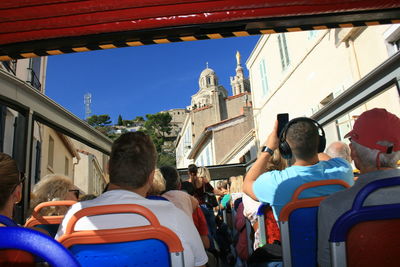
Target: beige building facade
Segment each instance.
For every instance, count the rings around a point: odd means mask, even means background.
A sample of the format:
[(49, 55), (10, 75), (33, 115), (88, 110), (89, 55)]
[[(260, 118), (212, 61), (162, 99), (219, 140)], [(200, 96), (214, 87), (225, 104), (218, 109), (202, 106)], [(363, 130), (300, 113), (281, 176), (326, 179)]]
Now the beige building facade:
[(107, 170), (109, 156), (75, 140), (73, 140), (73, 143), (79, 156), (75, 159), (74, 166), (74, 184), (79, 187), (83, 194), (89, 194), (100, 195), (109, 181), (109, 176)]
[[(336, 99), (340, 98), (345, 92), (383, 63), (399, 50), (400, 26), (395, 24), (357, 28), (347, 28), (304, 32), (284, 33), (261, 36), (246, 63), (249, 70), (251, 83), (256, 137), (258, 145), (265, 141), (273, 126), (277, 113), (289, 113), (290, 119), (302, 116), (312, 117), (326, 106)], [(382, 107), (399, 116), (400, 112), (399, 90), (395, 86), (390, 86), (378, 94), (370, 96), (367, 100), (357, 104), (352, 110), (338, 117), (331, 123), (324, 125), (328, 144), (336, 140), (343, 140), (344, 135), (351, 129), (355, 118), (364, 111), (376, 107)]]

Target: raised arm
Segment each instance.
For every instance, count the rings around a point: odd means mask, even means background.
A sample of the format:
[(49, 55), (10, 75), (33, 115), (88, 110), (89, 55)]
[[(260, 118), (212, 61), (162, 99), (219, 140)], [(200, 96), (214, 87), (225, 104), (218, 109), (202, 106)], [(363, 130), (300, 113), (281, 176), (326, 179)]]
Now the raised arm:
[[(268, 152), (261, 152), (259, 156), (248, 172), (245, 178), (243, 186), (243, 192), (255, 200), (258, 200), (254, 193), (253, 188), (254, 183), (261, 174), (265, 172), (265, 169), (270, 158), (271, 158), (271, 154)], [(277, 135), (278, 121), (275, 121), (274, 127), (272, 131), (264, 144), (268, 148), (273, 151), (277, 149), (279, 144), (279, 139)]]

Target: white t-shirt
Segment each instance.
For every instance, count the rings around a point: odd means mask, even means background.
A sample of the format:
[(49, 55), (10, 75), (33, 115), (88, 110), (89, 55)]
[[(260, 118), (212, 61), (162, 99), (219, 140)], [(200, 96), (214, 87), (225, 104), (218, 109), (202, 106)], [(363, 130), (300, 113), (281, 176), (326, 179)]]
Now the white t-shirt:
[[(112, 190), (106, 192), (95, 199), (74, 204), (67, 213), (59, 228), (55, 239), (59, 239), (65, 231), (67, 223), (74, 213), (84, 208), (95, 206), (117, 204), (137, 204), (145, 207), (149, 209), (155, 214), (161, 225), (167, 227), (177, 234), (181, 241), (184, 249), (184, 256), (185, 266), (200, 266), (206, 264), (208, 259), (203, 246), (199, 235), (193, 223), (185, 213), (179, 209), (173, 204), (167, 201), (151, 200), (145, 198), (133, 192), (125, 190)], [(79, 220), (75, 226), (75, 230), (87, 230), (108, 229), (121, 228), (133, 226), (149, 225), (148, 221), (140, 215), (130, 214), (112, 214), (108, 215), (94, 216), (89, 218), (85, 217)]]

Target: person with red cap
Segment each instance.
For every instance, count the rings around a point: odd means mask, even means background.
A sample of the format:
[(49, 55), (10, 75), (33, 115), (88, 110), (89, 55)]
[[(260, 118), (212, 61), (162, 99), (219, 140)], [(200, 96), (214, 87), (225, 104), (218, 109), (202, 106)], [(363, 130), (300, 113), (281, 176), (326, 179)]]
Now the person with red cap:
[[(329, 241), (328, 241), (331, 229), (334, 223), (342, 214), (351, 209), (353, 201), (359, 190), (371, 182), (376, 180), (398, 176), (400, 176), (400, 170), (397, 163), (400, 159), (400, 118), (384, 109), (376, 108), (363, 112), (355, 122), (352, 130), (344, 137), (350, 139), (351, 156), (355, 165), (360, 171), (360, 175), (358, 179), (352, 187), (333, 194), (320, 203), (318, 218), (318, 262), (320, 267), (331, 266), (330, 257)], [(365, 206), (383, 204), (400, 203), (400, 189), (396, 187), (376, 191), (366, 199)]]

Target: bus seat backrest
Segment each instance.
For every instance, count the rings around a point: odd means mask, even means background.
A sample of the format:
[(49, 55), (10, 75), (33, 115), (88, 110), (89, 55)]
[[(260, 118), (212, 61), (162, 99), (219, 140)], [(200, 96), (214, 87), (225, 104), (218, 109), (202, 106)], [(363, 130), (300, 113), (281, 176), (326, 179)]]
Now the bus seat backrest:
[(348, 266), (398, 266), (400, 254), (400, 219), (393, 219), (389, 220), (363, 222), (355, 226), (349, 231), (346, 244), (347, 250), (347, 256)]
[(69, 207), (76, 203), (76, 201), (72, 201), (66, 200), (68, 201), (53, 201), (45, 202), (41, 203), (34, 208), (32, 215), (25, 224), (25, 227), (37, 227), (45, 230), (54, 238), (57, 232), (58, 228), (64, 217), (64, 215), (48, 216), (43, 216), (40, 214), (40, 210), (47, 207), (56, 206), (65, 206)]
[[(180, 240), (174, 232), (167, 228), (160, 225), (158, 220), (154, 214), (147, 208), (134, 204), (121, 204), (117, 205), (109, 205), (84, 208), (73, 215), (67, 225), (65, 234), (58, 240), (76, 256), (82, 266), (172, 266), (183, 266), (183, 248)], [(77, 221), (81, 218), (88, 216), (92, 216), (118, 213), (131, 213), (138, 214), (144, 217), (149, 221), (150, 225), (111, 229), (74, 231), (74, 228)]]
[(396, 186), (400, 186), (400, 177), (392, 177), (373, 181), (364, 186), (357, 194), (353, 202), (352, 208), (337, 219), (333, 226), (330, 235), (332, 266), (398, 266), (400, 251), (400, 203), (369, 206), (363, 206), (364, 202), (370, 194), (379, 189)]
[(50, 264), (50, 266), (57, 267), (67, 266), (72, 267), (79, 267), (79, 264), (69, 251), (58, 242), (51, 238), (37, 231), (21, 227), (0, 227), (0, 249), (14, 249), (28, 252), (39, 257)]
[(145, 240), (141, 240), (128, 242), (101, 244), (86, 244), (74, 245), (69, 248), (71, 252), (77, 259), (82, 266), (96, 266), (103, 267), (120, 265), (125, 267), (128, 262), (132, 266), (170, 266), (168, 249), (162, 241), (155, 239), (149, 239)]
[(307, 189), (321, 186), (332, 185), (339, 185), (345, 188), (350, 187), (347, 183), (341, 180), (322, 180), (304, 184), (297, 188), (294, 193), (290, 202), (285, 205), (281, 211), (279, 218), (284, 265), (287, 266), (317, 266), (317, 241), (318, 209), (320, 202), (327, 196), (299, 199), (301, 192)]

